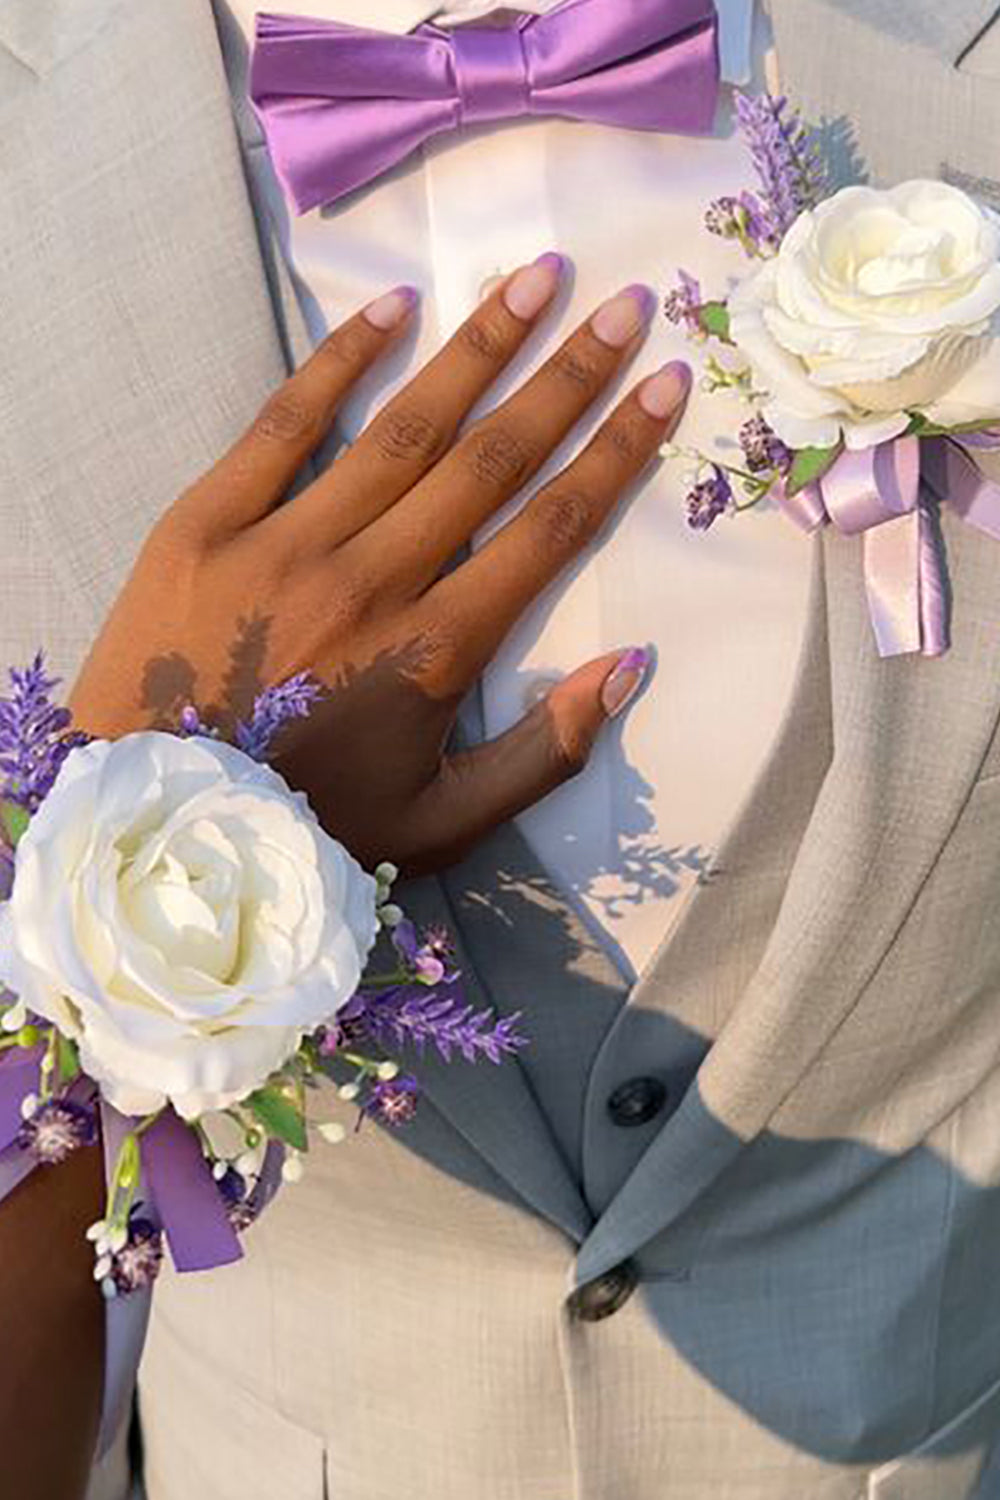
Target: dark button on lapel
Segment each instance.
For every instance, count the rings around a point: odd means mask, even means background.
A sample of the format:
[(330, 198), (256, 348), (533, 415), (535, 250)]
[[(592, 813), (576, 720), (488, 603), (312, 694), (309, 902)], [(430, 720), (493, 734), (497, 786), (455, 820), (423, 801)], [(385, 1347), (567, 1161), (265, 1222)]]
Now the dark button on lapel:
[(607, 1102), (608, 1110), (612, 1120), (616, 1125), (628, 1127), (642, 1125), (654, 1118), (663, 1108), (667, 1100), (668, 1092), (666, 1086), (658, 1079), (651, 1077), (637, 1077), (622, 1083), (611, 1094)]
[(568, 1300), (569, 1309), (572, 1316), (583, 1322), (596, 1322), (611, 1316), (626, 1303), (638, 1284), (639, 1276), (632, 1261), (625, 1261), (574, 1291)]

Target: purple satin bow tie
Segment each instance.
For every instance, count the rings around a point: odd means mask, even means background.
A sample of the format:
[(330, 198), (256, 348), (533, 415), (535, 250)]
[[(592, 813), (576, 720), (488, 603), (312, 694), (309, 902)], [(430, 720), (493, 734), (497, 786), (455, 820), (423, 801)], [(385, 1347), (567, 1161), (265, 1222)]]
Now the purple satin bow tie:
[(718, 89), (717, 25), (714, 0), (568, 0), (549, 14), (524, 16), (509, 27), (464, 27), (449, 33), (427, 23), (411, 35), (397, 36), (301, 17), (259, 13), (250, 76), (250, 95), (280, 182), (297, 213), (332, 202), (406, 158), (428, 138), (464, 125), (526, 115), (567, 117), (644, 130), (704, 134), (712, 128)]

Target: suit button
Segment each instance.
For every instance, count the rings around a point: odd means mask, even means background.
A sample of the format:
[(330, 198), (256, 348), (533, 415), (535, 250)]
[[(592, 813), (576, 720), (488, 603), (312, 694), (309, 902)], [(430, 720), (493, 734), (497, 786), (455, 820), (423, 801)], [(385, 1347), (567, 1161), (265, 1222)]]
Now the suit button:
[(633, 1293), (640, 1279), (632, 1261), (625, 1261), (592, 1281), (576, 1289), (568, 1300), (571, 1315), (582, 1322), (596, 1322), (611, 1316), (621, 1308)]
[(628, 1127), (643, 1125), (652, 1119), (663, 1109), (668, 1097), (667, 1087), (659, 1080), (651, 1077), (638, 1077), (627, 1081), (618, 1086), (609, 1097), (607, 1105), (611, 1118), (616, 1125)]

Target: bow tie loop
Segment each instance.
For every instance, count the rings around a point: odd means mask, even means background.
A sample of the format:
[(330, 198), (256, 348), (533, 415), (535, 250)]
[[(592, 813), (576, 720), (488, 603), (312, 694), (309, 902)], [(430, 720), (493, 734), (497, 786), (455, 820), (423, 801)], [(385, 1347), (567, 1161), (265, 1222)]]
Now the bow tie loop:
[(530, 113), (531, 107), (529, 76), (521, 29), (516, 27), (490, 28), (467, 27), (455, 31), (452, 38), (453, 57), (461, 124), (470, 124), (516, 117)]

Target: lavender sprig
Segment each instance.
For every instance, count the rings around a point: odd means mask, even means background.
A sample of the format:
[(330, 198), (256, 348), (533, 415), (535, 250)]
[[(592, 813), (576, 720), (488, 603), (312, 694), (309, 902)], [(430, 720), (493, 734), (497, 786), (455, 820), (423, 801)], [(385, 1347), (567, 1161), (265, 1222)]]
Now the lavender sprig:
[(69, 732), (71, 717), (69, 711), (54, 704), (50, 699), (60, 680), (45, 673), (43, 652), (39, 652), (29, 667), (22, 670), (10, 669), (11, 692), (8, 698), (0, 700), (0, 772), (3, 778), (0, 795), (31, 813), (35, 812), (54, 784), (63, 763), (72, 749), (86, 742), (86, 735)]
[(790, 109), (786, 98), (765, 93), (753, 97), (737, 91), (735, 102), (737, 119), (746, 141), (760, 182), (764, 224), (775, 248), (802, 212), (815, 206), (826, 193), (825, 173), (814, 138), (797, 111)]
[(499, 1065), (504, 1054), (515, 1054), (528, 1040), (517, 1031), (520, 1012), (496, 1020), (492, 1008), (479, 1011), (465, 1001), (464, 993), (457, 978), (431, 989), (421, 985), (406, 985), (374, 995), (359, 992), (360, 1013), (351, 1020), (360, 1024), (369, 1039), (387, 1049), (400, 1049), (409, 1041), (421, 1053), (430, 1042), (447, 1063), (457, 1050), (467, 1062), (475, 1062), (480, 1055)]
[(668, 320), (683, 327), (684, 331), (691, 337), (702, 339), (706, 337), (699, 317), (703, 300), (699, 281), (684, 270), (678, 269), (678, 285), (665, 297), (663, 309)]
[(760, 192), (720, 197), (709, 206), (704, 222), (711, 233), (738, 241), (749, 256), (767, 256), (776, 253), (787, 231), (802, 212), (815, 206), (827, 192), (826, 175), (815, 140), (797, 112), (789, 108), (787, 99), (765, 93), (755, 97), (738, 92), (735, 97), (736, 118), (747, 144), (760, 184)]
[(302, 672), (277, 685), (266, 689), (256, 697), (249, 720), (238, 723), (235, 730), (235, 742), (238, 748), (260, 762), (266, 758), (279, 731), (292, 721), (307, 717), (322, 694), (322, 687), (306, 672)]

